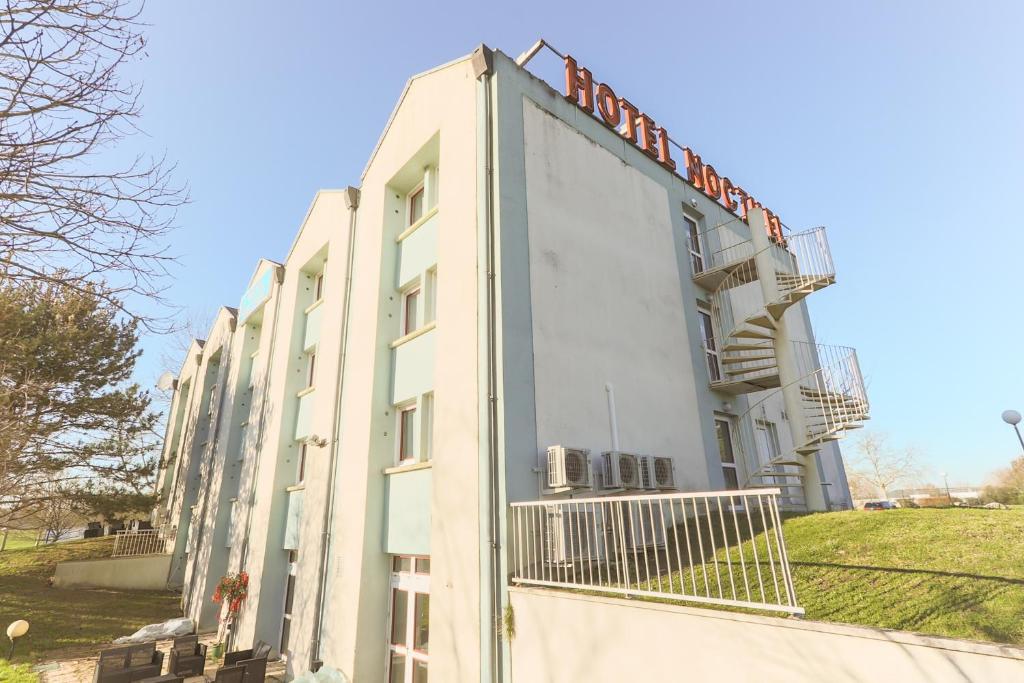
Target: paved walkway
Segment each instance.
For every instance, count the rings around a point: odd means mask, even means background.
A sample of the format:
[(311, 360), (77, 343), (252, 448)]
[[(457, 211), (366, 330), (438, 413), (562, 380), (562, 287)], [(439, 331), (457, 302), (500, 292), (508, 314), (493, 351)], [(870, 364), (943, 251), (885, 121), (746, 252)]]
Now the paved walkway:
[[(92, 681), (98, 652), (106, 646), (93, 646), (88, 648), (79, 648), (65, 651), (53, 659), (39, 666), (42, 683), (79, 683)], [(268, 663), (266, 682), (282, 683), (285, 681), (285, 663), (279, 660)], [(157, 648), (165, 654), (164, 666), (166, 670), (172, 640), (157, 641)], [(208, 657), (205, 673), (208, 680), (212, 681), (219, 664)], [(201, 642), (211, 647), (216, 635), (211, 633), (199, 636)], [(184, 679), (188, 683), (203, 683), (204, 678), (199, 676)]]

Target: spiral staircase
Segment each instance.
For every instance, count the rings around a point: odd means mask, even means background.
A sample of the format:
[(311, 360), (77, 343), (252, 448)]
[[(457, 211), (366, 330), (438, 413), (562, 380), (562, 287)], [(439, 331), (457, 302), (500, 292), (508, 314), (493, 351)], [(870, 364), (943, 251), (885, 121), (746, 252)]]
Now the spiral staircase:
[[(824, 227), (787, 235), (782, 239), (743, 239), (738, 225), (724, 224), (703, 235), (707, 267), (693, 275), (696, 283), (712, 292), (711, 305), (715, 339), (706, 341), (709, 353), (716, 354), (721, 371), (711, 382), (712, 389), (737, 396), (758, 393), (736, 421), (735, 453), (747, 466), (748, 475), (742, 487), (780, 487), (784, 506), (793, 509), (806, 509), (805, 471), (824, 444), (842, 437), (849, 430), (859, 428), (869, 417), (869, 403), (854, 349), (792, 340), (792, 335), (804, 325), (800, 319), (783, 318), (787, 310), (810, 295), (835, 283), (835, 273)], [(793, 431), (793, 449), (781, 449), (767, 458), (757, 446), (756, 428), (769, 407), (782, 407)], [(763, 282), (759, 273), (767, 273), (772, 282)], [(763, 227), (752, 220), (750, 231)], [(784, 352), (788, 362), (779, 363)], [(788, 369), (780, 373), (780, 364)]]

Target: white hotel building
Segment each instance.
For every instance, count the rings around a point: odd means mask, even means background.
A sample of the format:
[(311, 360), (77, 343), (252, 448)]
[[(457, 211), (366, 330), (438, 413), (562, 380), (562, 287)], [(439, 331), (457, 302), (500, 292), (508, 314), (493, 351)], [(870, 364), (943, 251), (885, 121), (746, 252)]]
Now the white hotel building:
[(678, 148), (676, 173), (654, 150), (650, 119), (634, 111), (640, 130), (615, 129), (598, 116), (632, 111), (598, 89), (598, 112), (590, 113), (583, 91), (567, 97), (500, 52), (481, 47), (471, 55), (410, 78), (356, 187), (317, 192), (287, 256), (257, 263), (238, 308), (222, 308), (205, 341), (195, 341), (177, 378), (163, 455), (155, 523), (168, 530), (172, 586), (182, 589), (183, 608), (205, 630), (216, 629), (220, 608), (210, 600), (220, 576), (244, 569), (252, 584), (232, 634), (233, 648), (264, 640), (287, 659), (290, 676), (326, 663), (358, 681), (433, 681), (518, 680), (509, 608), (518, 559), (511, 504), (775, 487), (780, 507), (817, 511), (851, 506), (836, 437), (867, 417), (868, 404), (852, 350), (816, 345), (804, 297), (836, 282), (824, 229), (784, 232), (777, 218)]

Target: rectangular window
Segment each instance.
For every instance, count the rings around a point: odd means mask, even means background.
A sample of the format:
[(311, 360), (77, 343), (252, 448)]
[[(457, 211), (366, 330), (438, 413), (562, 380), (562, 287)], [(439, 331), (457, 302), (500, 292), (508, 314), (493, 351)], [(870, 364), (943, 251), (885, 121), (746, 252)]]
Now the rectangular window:
[(411, 290), (404, 295), (403, 312), (404, 321), (403, 330), (403, 334), (409, 334), (418, 329), (418, 310), (420, 295), (420, 290), (418, 286), (417, 288)]
[(763, 420), (756, 420), (755, 425), (755, 434), (759, 459), (762, 464), (767, 464), (778, 457), (781, 453), (777, 428), (774, 422)]
[(434, 396), (432, 392), (424, 395), (422, 400), (423, 412), (421, 419), (422, 445), (422, 451), (423, 455), (422, 460), (427, 461), (432, 459), (433, 425), (434, 401)]
[(388, 680), (397, 683), (426, 683), (429, 659), (429, 573), (411, 571), (414, 563), (418, 571), (423, 566), (429, 567), (429, 560), (425, 558), (395, 557), (391, 582), (391, 605), (389, 649), (389, 669)]
[(425, 301), (425, 310), (424, 319), (425, 323), (433, 322), (436, 318), (437, 282), (437, 271), (435, 267), (426, 272)]
[(301, 484), (304, 482), (304, 478), (308, 449), (308, 445), (305, 443), (301, 443), (297, 465), (296, 484)]
[(316, 363), (316, 351), (312, 351), (308, 353), (307, 360), (307, 381), (306, 388), (314, 386)]
[(693, 273), (696, 274), (703, 272), (704, 268), (704, 259), (702, 251), (701, 238), (699, 225), (697, 221), (689, 216), (683, 215), (684, 223), (686, 228)]
[(422, 186), (410, 193), (408, 200), (408, 217), (409, 215), (408, 225), (412, 225), (421, 219), (424, 213), (424, 202), (425, 198), (424, 193), (424, 189)]
[(721, 368), (715, 339), (712, 316), (709, 312), (703, 309), (698, 309), (701, 339), (704, 350), (710, 378), (712, 382), (716, 382), (721, 381), (722, 377)]
[(279, 650), (282, 655), (286, 655), (288, 652), (290, 631), (294, 598), (295, 585), (297, 566), (297, 551), (291, 549), (288, 556), (289, 561), (286, 580), (285, 594), (282, 621), (280, 645)]
[(730, 420), (716, 418), (715, 423), (716, 434), (726, 489), (731, 490), (739, 489), (738, 473), (733, 446)]
[(320, 272), (315, 276), (314, 293), (314, 302), (321, 300), (323, 296), (324, 280), (324, 273)]
[(415, 460), (415, 451), (414, 432), (416, 408), (414, 405), (400, 410), (399, 417), (399, 459), (400, 463), (407, 463)]

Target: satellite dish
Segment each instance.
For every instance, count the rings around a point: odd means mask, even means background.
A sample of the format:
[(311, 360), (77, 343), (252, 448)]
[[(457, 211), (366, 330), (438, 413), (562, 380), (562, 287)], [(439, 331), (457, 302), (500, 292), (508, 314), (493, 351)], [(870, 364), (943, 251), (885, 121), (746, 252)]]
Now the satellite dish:
[(175, 377), (170, 371), (163, 373), (158, 379), (156, 384), (157, 388), (163, 391), (167, 391), (173, 388)]

